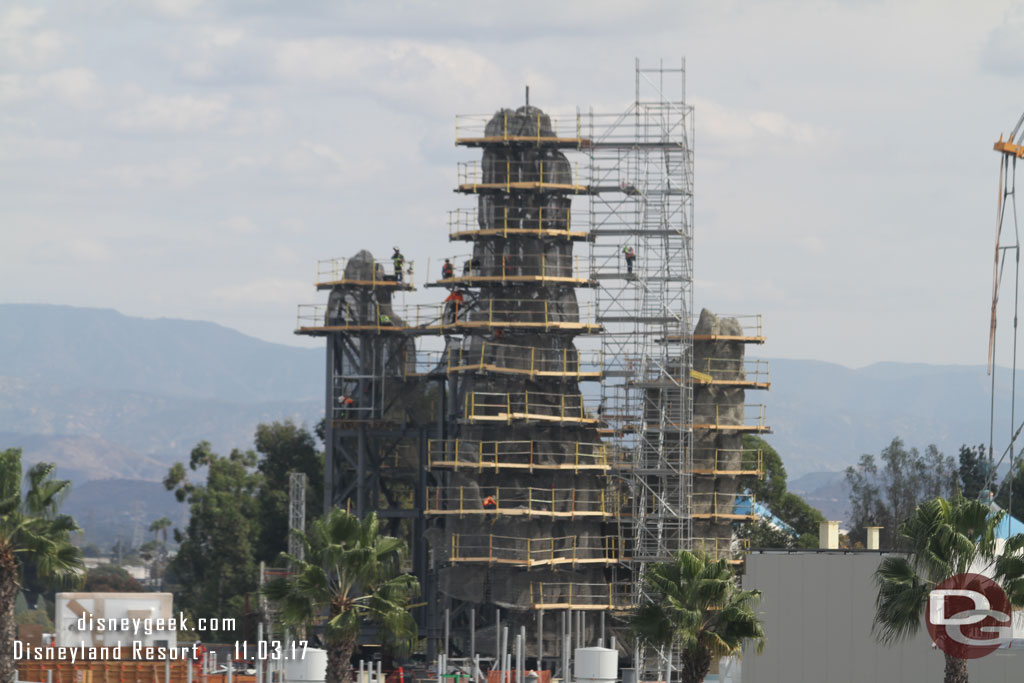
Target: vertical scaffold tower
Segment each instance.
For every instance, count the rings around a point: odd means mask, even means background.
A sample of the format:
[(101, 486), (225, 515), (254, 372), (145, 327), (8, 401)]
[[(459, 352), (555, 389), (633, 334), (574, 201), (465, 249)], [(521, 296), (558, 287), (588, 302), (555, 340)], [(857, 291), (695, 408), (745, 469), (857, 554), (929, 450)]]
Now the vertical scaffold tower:
[[(644, 566), (669, 558), (676, 551), (690, 547), (692, 532), (689, 506), (693, 480), (685, 462), (692, 431), (692, 390), (689, 378), (693, 365), (693, 110), (685, 101), (685, 66), (644, 68), (635, 64), (635, 99), (626, 111), (618, 114), (590, 113), (587, 152), (590, 166), (589, 226), (591, 237), (591, 274), (599, 285), (596, 295), (597, 319), (607, 330), (601, 338), (606, 369), (601, 398), (609, 440), (621, 449), (630, 465), (624, 470), (632, 500), (627, 551), (636, 600), (642, 599)], [(642, 680), (669, 680), (672, 656), (645, 656), (641, 650), (634, 663)]]
[(540, 637), (526, 648), (530, 658), (547, 654), (549, 663), (555, 664), (556, 619), (543, 623), (543, 611), (609, 611), (616, 607), (608, 572), (622, 559), (617, 524), (622, 505), (607, 476), (614, 456), (599, 438), (597, 404), (585, 404), (581, 384), (602, 378), (600, 354), (581, 354), (574, 344), (576, 337), (600, 332), (590, 310), (578, 302), (577, 289), (592, 286), (585, 260), (573, 256), (574, 245), (588, 237), (571, 222), (572, 197), (588, 191), (564, 153), (583, 144), (575, 116), (568, 131), (528, 103), (516, 109), (503, 109), (488, 117), (458, 117), (457, 145), (482, 150), (482, 159), (460, 163), (457, 191), (475, 198), (476, 207), (451, 213), (451, 241), (471, 245), (471, 253), (449, 260), (434, 285), (448, 291), (444, 320), (451, 330), (446, 348), (449, 389), (449, 438), (430, 442), (430, 466), (440, 482), (428, 491), (426, 515), (439, 521), (447, 547), (437, 551), (439, 588), (451, 613), (454, 647), (465, 654), (467, 643), (456, 636), (472, 614), (479, 644), (489, 651), (497, 634), (497, 608), (504, 626), (537, 626)]
[[(444, 373), (422, 372), (416, 357), (415, 335), (441, 334), (437, 325), (413, 324), (412, 320), (433, 315), (433, 310), (405, 312), (392, 304), (394, 294), (414, 289), (401, 269), (375, 261), (365, 249), (352, 257), (328, 259), (318, 262), (316, 290), (329, 292), (327, 304), (300, 305), (295, 334), (326, 337), (326, 355), (324, 499), (325, 512), (341, 507), (361, 517), (376, 512), (386, 533), (406, 539), (411, 550), (413, 570), (425, 592), (432, 590), (427, 568), (427, 549), (423, 511), (427, 479), (426, 452), (429, 437), (441, 433), (440, 410), (444, 388)], [(431, 633), (436, 615), (429, 604), (417, 615), (423, 634)]]

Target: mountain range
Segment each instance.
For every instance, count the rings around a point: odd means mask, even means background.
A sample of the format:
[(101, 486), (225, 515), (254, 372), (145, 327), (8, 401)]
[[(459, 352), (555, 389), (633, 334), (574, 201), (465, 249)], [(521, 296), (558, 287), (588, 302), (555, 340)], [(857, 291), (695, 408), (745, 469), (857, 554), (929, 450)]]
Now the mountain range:
[[(129, 317), (112, 310), (29, 304), (0, 304), (0, 448), (20, 446), (27, 462), (56, 461), (59, 474), (75, 483), (67, 505), (81, 520), (102, 518), (106, 510), (130, 511), (123, 524), (106, 525), (101, 536), (138, 534), (138, 527), (177, 509), (158, 483), (172, 463), (186, 460), (192, 447), (201, 440), (210, 441), (218, 452), (251, 446), (257, 423), (288, 418), (312, 427), (322, 417), (323, 350), (272, 344), (210, 322)], [(983, 366), (946, 366), (884, 362), (857, 369), (823, 361), (771, 359), (771, 391), (747, 393), (747, 403), (766, 403), (771, 443), (782, 456), (793, 488), (812, 496), (816, 490), (841, 509), (840, 471), (866, 453), (877, 453), (896, 436), (902, 437), (907, 445), (922, 448), (931, 443), (953, 456), (961, 444), (988, 442), (989, 379)], [(1010, 371), (997, 370), (996, 406), (1009, 405)], [(1008, 442), (1009, 420), (1005, 416), (995, 422), (1003, 446)]]

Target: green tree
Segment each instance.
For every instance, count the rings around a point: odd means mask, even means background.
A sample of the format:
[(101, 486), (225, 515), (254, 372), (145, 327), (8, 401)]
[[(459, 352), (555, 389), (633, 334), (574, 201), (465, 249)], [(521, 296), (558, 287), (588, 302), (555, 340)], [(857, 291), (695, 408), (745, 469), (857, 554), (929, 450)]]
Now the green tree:
[[(1002, 508), (1006, 510), (1018, 519), (1022, 516), (1020, 511), (1024, 508), (1024, 458), (1016, 458), (1014, 465), (1014, 473), (1008, 473), (999, 486), (994, 501)], [(1013, 504), (1011, 505), (1010, 495), (1012, 490)]]
[(749, 538), (751, 547), (772, 548), (801, 547), (817, 547), (819, 523), (825, 520), (824, 514), (787, 489), (787, 475), (782, 459), (775, 449), (762, 438), (752, 435), (745, 435), (743, 441), (746, 462), (744, 469), (756, 467), (756, 453), (760, 451), (763, 476), (749, 484), (756, 500), (766, 504), (776, 516), (794, 529), (798, 535), (795, 539), (763, 522), (753, 522), (740, 532), (740, 536)]
[(850, 489), (851, 525), (850, 537), (853, 542), (865, 542), (865, 526), (882, 526), (881, 539), (883, 547), (900, 549), (905, 541), (898, 531), (901, 525), (913, 512), (921, 502), (933, 498), (953, 495), (957, 487), (958, 470), (953, 458), (945, 456), (932, 444), (922, 452), (915, 448), (907, 449), (897, 436), (880, 454), (880, 463), (872, 455), (864, 454), (856, 467), (848, 467), (845, 474)]
[(313, 436), (306, 428), (296, 426), (292, 420), (258, 425), (255, 437), (255, 447), (261, 458), (257, 468), (264, 478), (264, 483), (258, 494), (261, 526), (259, 544), (257, 550), (257, 559), (272, 563), (287, 548), (289, 513), (288, 499), (290, 474), (296, 471), (307, 475), (306, 504), (306, 520), (321, 516), (323, 509), (323, 456), (317, 449)]
[(71, 533), (81, 531), (71, 516), (58, 513), (60, 501), (70, 488), (70, 482), (52, 478), (56, 466), (49, 463), (39, 463), (31, 467), (25, 475), (26, 489), (22, 494), (21, 449), (6, 449), (0, 453), (0, 683), (12, 683), (15, 679), (14, 647), (15, 631), (14, 607), (19, 590), (21, 560), (31, 559), (38, 577), (50, 580), (56, 584), (73, 584), (80, 578), (83, 568), (80, 551), (69, 542)]
[(144, 592), (144, 587), (122, 567), (107, 564), (98, 566), (92, 569), (87, 570), (85, 578), (84, 590), (90, 592)]
[[(176, 580), (181, 605), (197, 617), (234, 617), (241, 623), (244, 609), (244, 594), (256, 590), (258, 585), (258, 565), (255, 559), (255, 544), (260, 532), (258, 494), (264, 478), (257, 470), (257, 457), (254, 452), (233, 450), (227, 458), (214, 453), (204, 440), (191, 451), (188, 471), (181, 462), (172, 466), (164, 481), (165, 488), (174, 491), (178, 500), (189, 504), (190, 518), (185, 532), (174, 531), (180, 549), (167, 568)], [(188, 475), (205, 469), (205, 484), (192, 483)], [(203, 633), (204, 639), (223, 639), (232, 633)]]
[(962, 495), (967, 498), (972, 499), (978, 498), (988, 479), (989, 470), (985, 447), (983, 444), (973, 447), (969, 447), (965, 444), (960, 447), (959, 456), (959, 476)]
[[(899, 530), (908, 554), (885, 556), (874, 574), (878, 591), (873, 629), (878, 639), (888, 645), (911, 637), (919, 630), (930, 591), (945, 579), (986, 566), (993, 567), (996, 581), (1002, 584), (1014, 606), (1024, 605), (1024, 567), (1019, 551), (1024, 547), (1024, 534), (1010, 538), (1001, 557), (995, 557), (995, 530), (1004, 513), (992, 514), (986, 503), (958, 496), (951, 500), (936, 498), (923, 502), (901, 526)], [(945, 683), (968, 683), (966, 660), (945, 654)]]
[(323, 635), (328, 657), (326, 683), (343, 683), (350, 680), (350, 661), (362, 623), (368, 620), (381, 625), (385, 644), (398, 653), (411, 651), (416, 644), (417, 628), (409, 609), (411, 602), (420, 592), (416, 577), (401, 572), (401, 565), (408, 551), (403, 540), (381, 534), (376, 514), (372, 514), (361, 520), (341, 509), (334, 509), (328, 516), (314, 520), (305, 534), (299, 534), (305, 549), (305, 560), (285, 555), (294, 570), (291, 576), (270, 581), (263, 589), (269, 598), (280, 603), (284, 620), (289, 624), (313, 626), (326, 611)]
[(739, 654), (745, 641), (756, 641), (759, 653), (764, 647), (764, 627), (756, 614), (755, 607), (761, 592), (740, 590), (726, 560), (715, 560), (701, 552), (680, 551), (672, 561), (652, 565), (645, 574), (644, 581), (648, 595), (658, 596), (638, 606), (628, 621), (631, 631), (643, 644), (656, 648), (666, 648), (673, 645), (681, 648), (681, 666), (680, 679), (682, 683), (699, 683), (704, 681), (714, 657)]

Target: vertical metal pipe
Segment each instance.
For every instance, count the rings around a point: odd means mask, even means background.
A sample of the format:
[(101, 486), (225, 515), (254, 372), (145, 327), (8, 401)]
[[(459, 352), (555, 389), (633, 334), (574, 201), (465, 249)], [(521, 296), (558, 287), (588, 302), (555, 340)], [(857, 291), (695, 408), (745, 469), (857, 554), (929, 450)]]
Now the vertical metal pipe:
[(614, 650), (615, 649), (616, 649), (617, 642), (616, 644), (616, 638), (613, 634), (610, 639), (610, 648)]
[(325, 449), (324, 458), (324, 489), (323, 494), (324, 514), (327, 515), (333, 507), (334, 501), (334, 466), (333, 411), (334, 400), (333, 393), (334, 363), (334, 348), (335, 336), (328, 334), (326, 340), (326, 386), (324, 444)]
[[(257, 650), (256, 663), (256, 675), (255, 677), (256, 683), (262, 683), (263, 679), (263, 660), (258, 656), (258, 652)], [(259, 644), (263, 642), (263, 636), (264, 634), (262, 618), (257, 627), (257, 649)], [(189, 683), (191, 683), (190, 679)], [(191, 667), (190, 672), (191, 674)]]
[(573, 615), (572, 610), (567, 610), (565, 619), (566, 627), (564, 637), (563, 660), (563, 679), (568, 682), (572, 680), (570, 668), (570, 660), (572, 647)]
[[(186, 661), (186, 683), (193, 683), (193, 668), (194, 662), (190, 659)], [(48, 674), (47, 683), (53, 683), (52, 678), (52, 670), (48, 670)], [(257, 666), (260, 664), (257, 660)]]
[(446, 658), (449, 653), (450, 616), (450, 609), (445, 607), (444, 614), (444, 647), (443, 651)]
[(479, 683), (478, 681), (480, 674), (480, 669), (479, 654), (473, 654), (473, 674), (472, 683)]
[(565, 612), (558, 612), (558, 642), (555, 643), (555, 656), (558, 657), (558, 668), (563, 681), (567, 680), (565, 677)]
[(476, 664), (477, 660), (476, 657), (475, 612), (475, 608), (470, 608), (470, 644), (469, 655), (473, 665), (471, 673), (472, 677), (472, 683), (476, 683), (477, 669)]
[[(170, 683), (170, 660), (165, 658), (164, 663), (164, 675), (165, 683)], [(228, 661), (229, 665), (227, 675), (227, 683), (231, 683), (231, 671), (233, 667), (231, 665), (231, 659), (229, 656)]]
[(494, 663), (496, 668), (500, 670), (502, 661), (501, 640), (501, 613), (500, 609), (496, 609), (495, 634), (495, 658)]
[(539, 610), (537, 614), (537, 672), (543, 670), (543, 653), (544, 639), (543, 641), (544, 631), (543, 624), (544, 610)]
[(525, 654), (525, 627), (522, 627), (520, 635), (517, 638), (516, 683), (524, 683), (523, 669), (523, 665)]
[(359, 665), (359, 673), (357, 683), (368, 683), (364, 680), (365, 676), (365, 661), (360, 658)]
[(506, 679), (510, 668), (509, 665), (509, 638), (509, 626), (503, 626), (502, 631), (502, 645), (501, 649), (502, 655), (502, 674), (501, 683), (507, 683)]
[(600, 638), (602, 648), (605, 641), (605, 613), (603, 610), (600, 614)]

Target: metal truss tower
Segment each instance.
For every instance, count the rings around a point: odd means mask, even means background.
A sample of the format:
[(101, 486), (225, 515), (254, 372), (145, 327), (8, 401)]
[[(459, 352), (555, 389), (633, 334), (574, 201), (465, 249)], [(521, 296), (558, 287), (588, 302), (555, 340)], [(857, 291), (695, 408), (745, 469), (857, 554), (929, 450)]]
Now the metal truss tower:
[[(637, 60), (635, 68), (635, 99), (625, 112), (613, 114), (590, 113), (587, 153), (590, 167), (589, 229), (591, 237), (591, 275), (600, 285), (596, 292), (597, 321), (605, 327), (601, 345), (606, 367), (601, 400), (610, 440), (625, 454), (628, 466), (623, 470), (632, 498), (626, 545), (635, 599), (642, 600), (644, 566), (666, 559), (679, 550), (689, 548), (692, 535), (689, 505), (692, 483), (686, 460), (692, 432), (693, 298), (693, 110), (685, 101), (685, 66), (642, 68)], [(639, 651), (635, 664), (642, 681), (650, 674), (667, 681), (672, 667), (671, 656), (646, 657)]]

